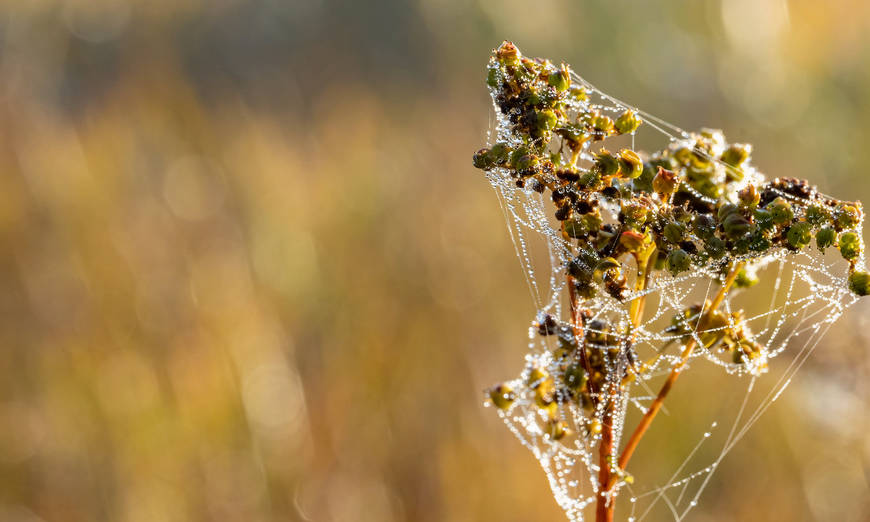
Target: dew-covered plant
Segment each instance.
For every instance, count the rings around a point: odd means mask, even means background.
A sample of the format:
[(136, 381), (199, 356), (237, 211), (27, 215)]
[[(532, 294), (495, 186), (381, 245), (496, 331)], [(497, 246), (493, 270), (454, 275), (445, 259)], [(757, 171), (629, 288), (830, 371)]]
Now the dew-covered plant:
[[(531, 328), (531, 352), (519, 378), (492, 387), (487, 396), (514, 432), (532, 450), (545, 469), (557, 501), (572, 520), (582, 520), (584, 507), (595, 504), (596, 521), (613, 521), (616, 495), (633, 482), (628, 463), (678, 378), (694, 358), (704, 358), (751, 380), (766, 372), (770, 359), (798, 340), (804, 343), (801, 354), (813, 347), (822, 333), (857, 297), (870, 294), (870, 275), (863, 270), (862, 205), (822, 195), (810, 182), (783, 176), (769, 181), (751, 164), (751, 145), (728, 142), (721, 131), (707, 129), (690, 134), (604, 94), (563, 65), (525, 57), (508, 41), (492, 53), (486, 78), (496, 110), (497, 124), (490, 144), (473, 155), (474, 166), (485, 171), (505, 209), (540, 310)], [(775, 264), (776, 292), (767, 309), (753, 316), (731, 304), (731, 297), (757, 285), (762, 268)], [(544, 238), (549, 249), (551, 275), (544, 291), (534, 278), (527, 246), (527, 233)], [(666, 148), (649, 154), (635, 149), (635, 135), (646, 126), (669, 139)], [(626, 412), (632, 404), (642, 412), (637, 426), (626, 426)], [(846, 261), (830, 260), (834, 253)]]

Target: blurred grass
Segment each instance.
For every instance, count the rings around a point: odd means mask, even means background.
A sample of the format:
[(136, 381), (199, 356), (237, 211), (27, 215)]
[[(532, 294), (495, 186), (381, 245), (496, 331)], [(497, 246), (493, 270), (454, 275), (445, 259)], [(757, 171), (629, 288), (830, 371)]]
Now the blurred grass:
[[(869, 202), (870, 122), (870, 7), (861, 2), (729, 2), (645, 4), (545, 1), (524, 15), (525, 2), (399, 2), (60, 2), (4, 3), (0, 10), (0, 336), (0, 521), (274, 520), (373, 521), (558, 520), (562, 517), (534, 460), (483, 405), (480, 389), (519, 371), (532, 307), (495, 197), (470, 164), (470, 154), (484, 142), (491, 111), (481, 77), (489, 49), (508, 37), (529, 53), (564, 60), (597, 86), (686, 128), (720, 126), (730, 138), (754, 143), (756, 163), (769, 174), (811, 178), (826, 193)], [(870, 515), (868, 308), (862, 302), (830, 333), (792, 387), (725, 461), (693, 520), (866, 520)], [(674, 428), (654, 431), (642, 450), (675, 468), (704, 425), (690, 414)], [(687, 382), (669, 408), (704, 413), (715, 398)]]

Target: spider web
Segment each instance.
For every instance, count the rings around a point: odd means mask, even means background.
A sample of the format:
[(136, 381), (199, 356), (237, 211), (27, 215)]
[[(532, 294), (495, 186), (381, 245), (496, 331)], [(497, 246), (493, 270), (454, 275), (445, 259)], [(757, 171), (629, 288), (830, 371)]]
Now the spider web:
[[(683, 520), (696, 504), (720, 463), (780, 395), (829, 328), (858, 298), (847, 289), (847, 264), (836, 253), (827, 255), (811, 247), (795, 252), (779, 248), (768, 251), (763, 257), (746, 257), (747, 270), (759, 272), (763, 282), (750, 289), (732, 289), (726, 293), (721, 306), (728, 325), (702, 330), (693, 327), (686, 310), (711, 298), (720, 289), (721, 267), (699, 268), (675, 277), (664, 271), (654, 271), (645, 290), (632, 292), (622, 302), (604, 293), (582, 303), (590, 316), (586, 329), (606, 340), (596, 348), (605, 350), (625, 340), (630, 330), (632, 354), (620, 357), (608, 373), (622, 376), (625, 365), (643, 363), (648, 370), (619, 390), (613, 415), (615, 459), (619, 457), (620, 441), (635, 427), (626, 423), (627, 414), (641, 415), (648, 409), (667, 375), (681, 360), (680, 340), (692, 335), (700, 348), (718, 331), (740, 328), (761, 347), (758, 358), (738, 364), (716, 349), (693, 350), (685, 368), (705, 362), (735, 376), (729, 386), (739, 392), (739, 404), (724, 430), (715, 420), (679, 465), (659, 487), (632, 485), (630, 476), (621, 476), (613, 489), (613, 498), (627, 492), (630, 522), (642, 520), (656, 509), (665, 509), (677, 520)], [(584, 510), (596, 501), (599, 435), (594, 426), (602, 417), (603, 411), (585, 408), (570, 400), (558, 404), (558, 413), (574, 435), (557, 440), (548, 435), (548, 414), (536, 405), (534, 391), (528, 386), (532, 368), (542, 368), (555, 377), (565, 372), (556, 355), (557, 336), (539, 336), (534, 322), (529, 331), (529, 349), (520, 375), (507, 383), (517, 396), (507, 409), (497, 411), (508, 427), (538, 461), (545, 472), (555, 499), (572, 521), (583, 521)], [(487, 173), (501, 206), (538, 314), (551, 314), (566, 323), (570, 322), (564, 268), (574, 255), (551, 216), (553, 204), (532, 189), (518, 189), (506, 170), (497, 168)], [(636, 142), (666, 144), (673, 147), (694, 146), (690, 133), (603, 93), (573, 72), (572, 83), (584, 87), (589, 97), (577, 110), (596, 110), (615, 118), (629, 107), (645, 119), (637, 134), (607, 138), (605, 145), (613, 151), (624, 145), (635, 149)], [(496, 107), (497, 121), (489, 140), (512, 143), (511, 125)], [(644, 296), (646, 311), (638, 328), (630, 328), (629, 308), (632, 301)], [(715, 440), (721, 446), (714, 461), (697, 465), (702, 448)], [(606, 220), (615, 221), (620, 208), (602, 198), (599, 202)], [(765, 176), (747, 164), (743, 184), (764, 182)], [(592, 154), (587, 148), (580, 156), (581, 165), (592, 165)], [(770, 362), (788, 348), (789, 357), (774, 368)], [(682, 315), (684, 331), (674, 333), (674, 318)], [(623, 262), (626, 274), (634, 267)], [(596, 332), (594, 325), (610, 325)], [(785, 192), (778, 194), (787, 199), (795, 199)], [(864, 266), (863, 253), (857, 265)]]

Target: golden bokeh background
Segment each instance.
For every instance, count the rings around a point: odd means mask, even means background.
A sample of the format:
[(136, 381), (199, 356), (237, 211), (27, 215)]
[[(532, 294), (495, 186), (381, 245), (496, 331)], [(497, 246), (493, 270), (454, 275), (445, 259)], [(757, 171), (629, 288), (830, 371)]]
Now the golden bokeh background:
[[(148, 521), (554, 521), (563, 518), (535, 461), (483, 403), (482, 388), (520, 371), (532, 305), (494, 194), (469, 159), (485, 141), (493, 112), (482, 80), (489, 51), (507, 37), (528, 53), (565, 61), (601, 89), (688, 129), (711, 125), (755, 146), (755, 163), (768, 174), (809, 178), (828, 194), (870, 202), (870, 4), (857, 0), (729, 0), (698, 2), (427, 0), (414, 1), (270, 0), (19, 0), (0, 4), (0, 520), (9, 522)], [(864, 521), (870, 519), (870, 305), (862, 301), (828, 334), (791, 386), (725, 461), (688, 520)], [(654, 430), (642, 446), (673, 470), (703, 430), (691, 413), (711, 408), (725, 391), (688, 383), (668, 400), (676, 426)], [(672, 520), (666, 509), (647, 520)]]

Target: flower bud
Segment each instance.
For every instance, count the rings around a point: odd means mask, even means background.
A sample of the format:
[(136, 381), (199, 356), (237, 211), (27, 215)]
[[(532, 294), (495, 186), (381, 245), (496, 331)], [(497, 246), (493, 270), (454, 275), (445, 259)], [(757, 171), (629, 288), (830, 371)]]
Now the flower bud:
[(557, 91), (562, 92), (567, 90), (570, 86), (570, 77), (567, 69), (564, 65), (561, 69), (548, 75), (548, 84), (553, 87)]
[(622, 212), (626, 225), (635, 228), (640, 228), (646, 221), (649, 213), (649, 209), (646, 206), (634, 201), (628, 201), (622, 207)]
[(668, 254), (667, 261), (668, 270), (674, 275), (676, 275), (689, 269), (691, 264), (691, 260), (689, 254), (680, 248), (673, 250)]
[(860, 239), (858, 235), (852, 232), (847, 232), (840, 235), (839, 240), (839, 249), (843, 258), (850, 261), (856, 260), (859, 256), (861, 252), (861, 248)]
[(738, 212), (739, 209), (738, 206), (732, 203), (723, 203), (719, 208), (717, 212), (717, 217), (720, 222), (724, 222), (727, 217), (732, 214)]
[(635, 132), (642, 122), (639, 116), (631, 109), (628, 109), (618, 117), (614, 124), (615, 128), (619, 134), (629, 134)]
[(738, 167), (748, 159), (752, 149), (751, 145), (745, 144), (732, 144), (723, 152), (720, 159), (724, 163), (733, 167)]
[(589, 124), (593, 131), (596, 139), (600, 140), (608, 136), (613, 130), (613, 120), (605, 115), (595, 112), (589, 117)]
[(473, 167), (484, 170), (488, 170), (494, 167), (495, 163), (492, 158), (490, 154), (490, 149), (484, 148), (476, 152), (473, 156)]
[(715, 233), (716, 225), (715, 220), (710, 216), (705, 214), (701, 214), (694, 217), (693, 224), (695, 234), (702, 239), (706, 239), (710, 237)]
[(746, 268), (742, 268), (738, 273), (734, 281), (734, 286), (737, 288), (747, 288), (753, 286), (759, 282), (759, 278), (754, 270), (747, 270)]
[(630, 179), (634, 179), (640, 176), (643, 170), (643, 163), (638, 154), (630, 149), (622, 149), (619, 153), (618, 158), (620, 174), (620, 178)]
[(806, 210), (805, 217), (807, 222), (816, 226), (828, 223), (831, 217), (827, 210), (817, 205), (811, 205)]
[(766, 205), (766, 209), (770, 212), (772, 223), (780, 225), (785, 224), (789, 222), (795, 217), (792, 209), (790, 203), (781, 197), (778, 197)]
[(602, 149), (597, 153), (595, 155), (595, 163), (597, 171), (603, 176), (611, 176), (617, 174), (620, 168), (620, 165), (616, 157), (606, 149)]
[(809, 245), (812, 239), (811, 228), (809, 224), (805, 222), (798, 222), (790, 227), (787, 232), (786, 239), (790, 246), (797, 249), (801, 249)]
[(676, 190), (678, 183), (677, 174), (673, 171), (667, 170), (661, 167), (658, 167), (658, 171), (652, 182), (653, 190), (659, 194), (664, 199), (665, 199)]
[(740, 238), (750, 230), (750, 224), (739, 212), (735, 212), (728, 215), (723, 223), (723, 228), (725, 233), (729, 238), (734, 239)]
[(842, 203), (835, 209), (835, 224), (839, 230), (854, 228), (860, 220), (861, 214), (859, 209), (854, 205), (846, 203)]
[(672, 243), (676, 244), (680, 243), (683, 239), (685, 230), (682, 226), (675, 223), (668, 223), (663, 230), (663, 235), (666, 239)]
[(823, 251), (828, 247), (832, 246), (836, 240), (836, 233), (833, 228), (828, 227), (824, 227), (817, 232), (816, 237), (816, 242), (819, 249)]
[(870, 295), (870, 274), (863, 271), (855, 271), (849, 275), (848, 281), (850, 290), (857, 295), (862, 296)]
[(544, 131), (549, 131), (553, 129), (557, 125), (558, 121), (556, 114), (552, 111), (548, 110), (537, 112), (536, 117), (536, 125), (539, 130)]
[(512, 389), (507, 384), (499, 384), (488, 391), (490, 399), (493, 405), (500, 409), (504, 410), (510, 407), (515, 400), (516, 396)]

